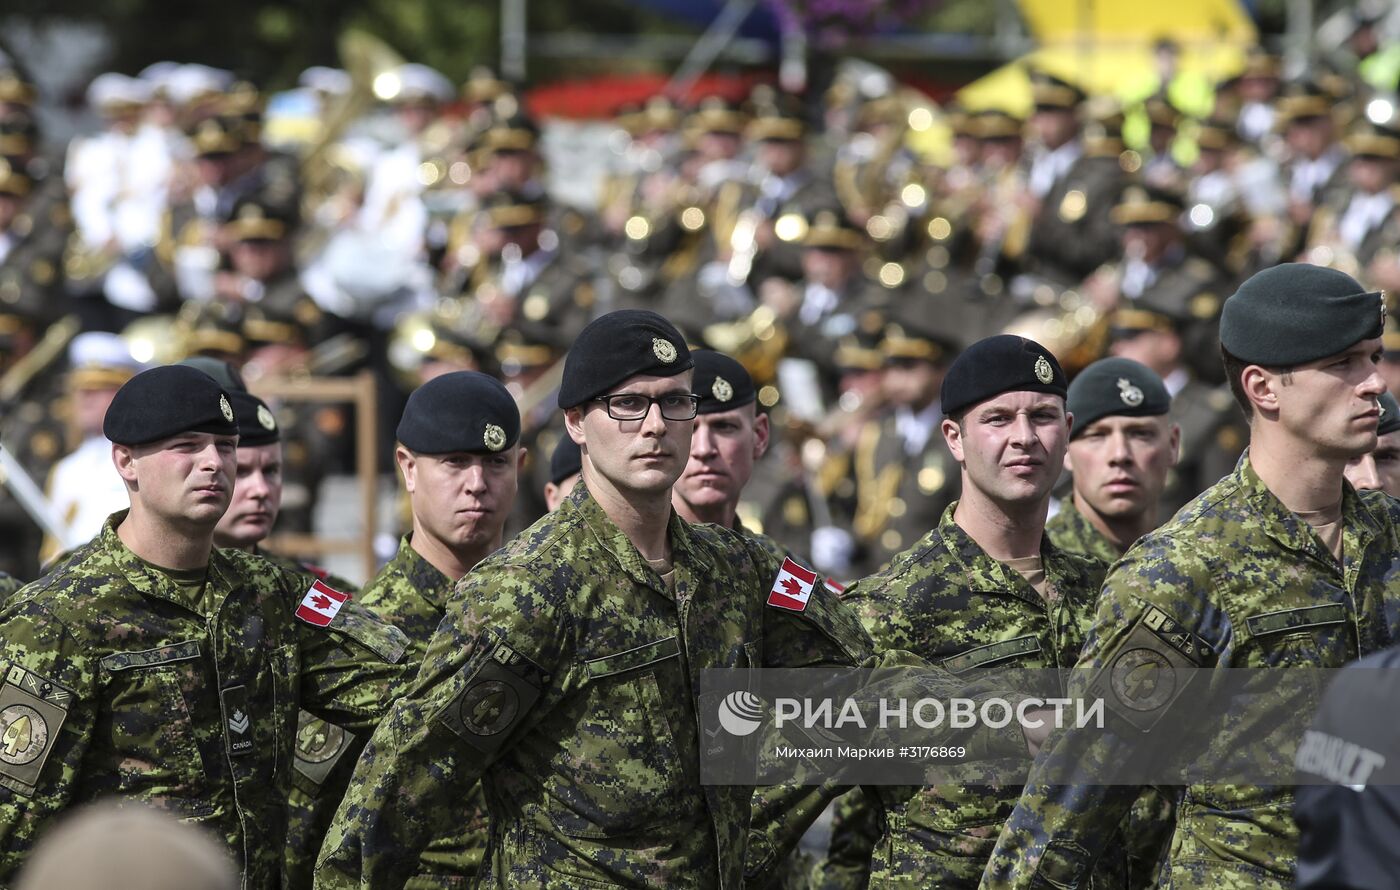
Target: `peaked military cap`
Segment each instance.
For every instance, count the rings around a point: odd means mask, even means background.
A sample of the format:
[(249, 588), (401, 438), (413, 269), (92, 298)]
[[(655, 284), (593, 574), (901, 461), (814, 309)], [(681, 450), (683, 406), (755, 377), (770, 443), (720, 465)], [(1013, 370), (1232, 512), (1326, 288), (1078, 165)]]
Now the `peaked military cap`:
[(671, 322), (657, 313), (647, 310), (617, 310), (601, 316), (588, 324), (580, 333), (566, 357), (563, 378), (557, 404), (562, 409), (575, 407), (607, 392), (630, 377), (646, 374), (668, 377), (677, 375), (694, 367), (694, 362), (685, 340)]
[(1006, 392), (1017, 391), (1041, 392), (1066, 397), (1067, 379), (1057, 360), (1049, 350), (1033, 340), (1013, 335), (996, 335), (979, 341), (966, 349), (953, 363), (945, 376), (941, 390), (941, 403), (944, 416), (955, 416), (971, 406)]
[(549, 479), (553, 484), (557, 485), (565, 479), (581, 472), (581, 463), (582, 459), (580, 446), (565, 433), (556, 445), (551, 456), (549, 471)]
[(458, 371), (436, 377), (417, 388), (409, 397), (396, 432), (398, 440), (412, 451), (424, 454), (440, 454), (456, 452), (499, 452), (514, 445), (519, 440), (521, 423), (517, 404), (503, 384), (489, 375), (473, 371)]
[(1033, 71), (1030, 75), (1034, 107), (1038, 110), (1074, 110), (1086, 97), (1084, 91), (1070, 82), (1044, 71)]
[(228, 394), (237, 420), (239, 439), (239, 447), (253, 447), (274, 444), (281, 441), (280, 429), (275, 416), (265, 402), (251, 393), (240, 390), (230, 390)]
[(1133, 185), (1125, 189), (1118, 203), (1111, 211), (1111, 220), (1119, 225), (1175, 224), (1183, 212), (1184, 203), (1180, 194), (1170, 190), (1151, 186)]
[(1161, 416), (1170, 412), (1171, 398), (1161, 378), (1141, 363), (1121, 357), (1110, 357), (1092, 363), (1082, 371), (1068, 387), (1067, 410), (1075, 416), (1071, 439), (1075, 438), (1096, 421), (1108, 416)]
[(1271, 367), (1292, 367), (1339, 353), (1362, 340), (1381, 337), (1385, 315), (1382, 293), (1369, 291), (1343, 271), (1302, 263), (1287, 263), (1265, 269), (1250, 277), (1224, 304), (1220, 324), (1220, 343), (1230, 354), (1245, 362)]
[(117, 391), (104, 417), (103, 434), (112, 442), (124, 445), (144, 445), (187, 432), (200, 432), (231, 436), (238, 434), (239, 428), (229, 395), (210, 375), (186, 366), (173, 365), (154, 368), (136, 375)]
[(750, 374), (738, 361), (725, 354), (710, 350), (694, 350), (692, 354), (695, 370), (692, 389), (699, 397), (698, 410), (700, 414), (721, 413), (756, 401), (757, 393)]

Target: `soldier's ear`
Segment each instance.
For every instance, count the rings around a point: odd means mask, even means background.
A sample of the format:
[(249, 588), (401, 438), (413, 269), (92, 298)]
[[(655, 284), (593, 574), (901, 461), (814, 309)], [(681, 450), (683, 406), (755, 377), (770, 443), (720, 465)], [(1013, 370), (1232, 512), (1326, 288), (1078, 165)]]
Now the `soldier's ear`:
[(128, 487), (134, 489), (137, 481), (135, 466), (135, 457), (130, 448), (126, 446), (113, 443), (112, 448), (112, 460), (117, 471)]
[(1175, 466), (1179, 463), (1181, 456), (1181, 430), (1179, 424), (1173, 423), (1170, 428), (1169, 435), (1169, 441), (1172, 457), (1171, 462), (1171, 466)]
[(575, 443), (582, 446), (586, 443), (583, 429), (583, 409), (580, 405), (566, 409), (564, 413), (566, 432)]
[(754, 420), (755, 438), (754, 459), (760, 459), (767, 451), (770, 443), (771, 431), (769, 418), (766, 413), (758, 412)]
[(518, 449), (516, 470), (518, 475), (523, 472), (527, 461), (529, 450), (526, 446), (520, 445)]
[(1241, 373), (1241, 389), (1256, 413), (1262, 413), (1268, 415), (1276, 415), (1279, 408), (1279, 398), (1278, 391), (1282, 384), (1283, 374), (1270, 371), (1258, 365), (1248, 365)]
[(964, 460), (963, 446), (961, 441), (962, 431), (958, 422), (950, 418), (945, 417), (939, 425), (947, 446), (955, 461), (961, 464)]
[(416, 470), (417, 466), (416, 459), (412, 452), (403, 446), (397, 445), (395, 451), (395, 460), (403, 478), (406, 491), (411, 494), (416, 489)]

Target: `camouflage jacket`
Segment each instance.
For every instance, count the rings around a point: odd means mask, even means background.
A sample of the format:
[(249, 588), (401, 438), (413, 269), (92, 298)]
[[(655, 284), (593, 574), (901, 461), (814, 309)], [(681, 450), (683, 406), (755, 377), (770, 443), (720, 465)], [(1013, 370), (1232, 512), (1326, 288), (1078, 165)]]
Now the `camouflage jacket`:
[(696, 701), (699, 672), (707, 668), (850, 666), (869, 656), (870, 643), (855, 617), (818, 583), (802, 613), (765, 606), (765, 599), (779, 568), (765, 550), (728, 530), (670, 519), (675, 587), (667, 586), (581, 484), (559, 509), (543, 518), (459, 581), (412, 692), (395, 704), (366, 747), (317, 865), (317, 888), (398, 887), (421, 870), (420, 850), (443, 826), (458, 818), (462, 792), (482, 776), (492, 817), (490, 867), (494, 884), (513, 887), (582, 886), (741, 887), (752, 788), (700, 785), (700, 732)]
[[(1343, 504), (1344, 564), (1339, 566), (1314, 532), (1267, 489), (1245, 456), (1235, 471), (1186, 506), (1171, 522), (1140, 540), (1109, 572), (1072, 687), (1079, 689), (1122, 651), (1147, 647), (1171, 660), (1165, 639), (1148, 631), (1173, 625), (1192, 636), (1190, 661), (1204, 668), (1337, 667), (1384, 646), (1392, 636), (1400, 589), (1400, 504), (1379, 492), (1358, 493), (1346, 485)], [(1000, 838), (983, 885), (989, 887), (1080, 886), (1107, 833), (1123, 816), (1139, 789), (1131, 785), (1054, 785), (1037, 778), (1071, 756), (1075, 763), (1123, 762), (1136, 731), (1112, 725), (1091, 737), (1067, 729), (1037, 761), (1023, 795)], [(1291, 812), (1294, 797), (1290, 787), (1194, 784), (1183, 789), (1168, 858), (1163, 862), (1162, 887), (1290, 888), (1298, 838)], [(1137, 712), (1189, 721), (1189, 710), (1228, 678), (1218, 670), (1195, 679), (1189, 696), (1133, 705)], [(1258, 733), (1258, 717), (1231, 721), (1208, 742), (1215, 751), (1243, 750), (1247, 739)], [(1316, 693), (1287, 706), (1307, 715), (1316, 710)]]
[[(938, 525), (880, 573), (857, 582), (842, 597), (854, 607), (879, 650), (906, 649), (957, 674), (994, 668), (1029, 669), (1067, 667), (1075, 662), (1087, 630), (1105, 567), (1100, 563), (1061, 552), (1043, 536), (1040, 550), (1048, 585), (1056, 593), (1048, 602), (1017, 572), (987, 555), (953, 520), (957, 501), (946, 509)], [(915, 790), (880, 789), (888, 811), (884, 836), (872, 853), (870, 884), (875, 887), (976, 887), (1003, 821), (1010, 815), (1021, 790), (1018, 782), (995, 786), (930, 786)], [(1024, 758), (1007, 766), (1023, 770)], [(846, 824), (861, 824), (846, 812)]]
[[(362, 604), (404, 631), (409, 639), (409, 656), (416, 670), (422, 663), (430, 641), (445, 613), (454, 583), (414, 550), (410, 533), (402, 537), (397, 553), (366, 586), (360, 599)], [(420, 857), (422, 871), (410, 885), (430, 887), (453, 886), (473, 878), (478, 874), (486, 854), (489, 820), (484, 792), (480, 782), (474, 782), (463, 795), (452, 822), (428, 843)], [(342, 797), (349, 778), (348, 774), (337, 787), (337, 800)]]
[(350, 728), (369, 730), (405, 683), (403, 634), (345, 602), (323, 628), (294, 616), (308, 589), (305, 581), (244, 552), (214, 550), (202, 595), (195, 601), (166, 575), (151, 570), (116, 536), (124, 511), (110, 518), (100, 535), (69, 558), (60, 569), (21, 590), (0, 612), (0, 801), (0, 886), (11, 880), (33, 844), (58, 814), (77, 804), (109, 796), (132, 798), (170, 811), (222, 838), (243, 870), (245, 890), (272, 890), (279, 886), (285, 817), (299, 704)]
[[(283, 890), (306, 890), (312, 884), (315, 861), (331, 818), (348, 782), (355, 756), (368, 734), (356, 735), (325, 721), (304, 708), (298, 715), (291, 791), (288, 800), (287, 827), (282, 882)], [(307, 585), (318, 578), (340, 592), (358, 594), (358, 587), (346, 579), (288, 557), (255, 548), (254, 555), (303, 578)], [(405, 661), (405, 675), (411, 678), (415, 669)]]
[(1101, 562), (1107, 567), (1112, 565), (1121, 555), (1116, 548), (1076, 507), (1072, 497), (1067, 497), (1061, 504), (1059, 512), (1046, 522), (1045, 533), (1051, 544), (1061, 551)]

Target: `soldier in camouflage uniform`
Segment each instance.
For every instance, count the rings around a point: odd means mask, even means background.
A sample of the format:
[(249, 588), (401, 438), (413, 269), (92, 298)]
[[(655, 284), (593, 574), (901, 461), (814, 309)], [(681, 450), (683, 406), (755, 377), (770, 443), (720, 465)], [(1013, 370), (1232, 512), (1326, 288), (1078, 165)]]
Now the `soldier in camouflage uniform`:
[[(605, 315), (586, 329), (571, 350), (558, 403), (566, 410), (570, 436), (582, 444), (584, 480), (560, 507), (488, 559), (461, 582), (430, 645), (419, 680), (370, 740), (321, 856), (316, 887), (400, 887), (423, 869), (420, 852), (443, 824), (456, 822), (462, 790), (483, 775), (491, 817), (491, 883), (497, 886), (742, 886), (751, 788), (699, 784), (698, 670), (713, 667), (854, 665), (869, 654), (869, 642), (858, 623), (818, 582), (805, 586), (802, 609), (787, 610), (762, 600), (780, 569), (770, 553), (750, 539), (715, 526), (687, 524), (672, 512), (670, 488), (684, 467), (697, 400), (690, 392), (690, 354), (675, 328), (655, 313), (628, 310)], [(792, 813), (793, 829), (800, 832), (826, 801), (814, 792), (812, 812)]]
[[(1101, 563), (1059, 551), (1043, 532), (1051, 490), (1063, 462), (1072, 420), (1065, 410), (1066, 380), (1052, 354), (1034, 341), (1004, 334), (972, 345), (952, 364), (942, 384), (940, 433), (961, 469), (961, 498), (948, 507), (939, 523), (880, 573), (855, 583), (842, 598), (856, 609), (879, 649), (907, 649), (958, 674), (989, 669), (1064, 667), (1074, 663), (1087, 630), (1104, 568)], [(1013, 785), (881, 788), (887, 813), (869, 865), (871, 887), (976, 887), (993, 848), (998, 827), (1011, 812), (1020, 789)], [(1096, 880), (1121, 879), (1122, 862), (1109, 860)], [(859, 827), (870, 822), (845, 812), (842, 822)], [(832, 844), (841, 850), (848, 842), (836, 837)]]
[(1046, 523), (1046, 534), (1057, 548), (1111, 565), (1140, 537), (1158, 525), (1158, 502), (1179, 446), (1180, 430), (1168, 417), (1172, 401), (1159, 377), (1146, 367), (1129, 359), (1105, 358), (1083, 369), (1068, 389), (1067, 406), (1075, 419), (1065, 464), (1073, 479), (1073, 495), (1062, 502), (1058, 513)]
[[(1139, 539), (1159, 525), (1159, 500), (1179, 448), (1180, 428), (1168, 418), (1172, 401), (1160, 378), (1146, 367), (1127, 358), (1105, 358), (1086, 367), (1068, 388), (1067, 405), (1075, 420), (1065, 464), (1072, 476), (1073, 494), (1061, 503), (1059, 512), (1046, 523), (1046, 535), (1058, 549), (1101, 562), (1106, 569)], [(1130, 812), (1124, 827), (1129, 875), (1129, 888), (1154, 886), (1159, 853), (1169, 838), (1174, 816), (1174, 789), (1146, 788)]]
[[(1122, 671), (1145, 654), (1168, 669), (1206, 668), (1187, 701), (1178, 684), (1167, 696), (1134, 697), (1134, 689), (1109, 683), (1107, 731), (1062, 731), (1036, 762), (1020, 802), (1005, 826), (983, 882), (984, 887), (1082, 886), (1113, 827), (1122, 819), (1140, 789), (1132, 784), (1056, 786), (1041, 778), (1070, 758), (1074, 764), (1124, 762), (1143, 730), (1163, 718), (1188, 720), (1189, 702), (1214, 691), (1224, 668), (1302, 667), (1335, 668), (1387, 645), (1393, 634), (1400, 571), (1393, 557), (1400, 544), (1400, 509), (1385, 495), (1355, 492), (1342, 478), (1347, 455), (1362, 455), (1376, 444), (1377, 398), (1385, 387), (1375, 365), (1381, 346), (1382, 301), (1342, 272), (1289, 263), (1255, 274), (1227, 301), (1220, 326), (1227, 377), (1250, 420), (1250, 449), (1234, 473), (1197, 498), (1166, 525), (1143, 538), (1110, 572), (1071, 687), (1076, 694), (1103, 671)], [(1290, 786), (1188, 784), (1179, 800), (1175, 832), (1161, 862), (1161, 886), (1291, 888), (1298, 839)], [(1246, 725), (1228, 722), (1212, 743), (1231, 751), (1244, 744)], [(1286, 702), (1287, 709), (1311, 712), (1316, 705), (1315, 692)], [(1187, 763), (1198, 752), (1178, 752)]]
[[(520, 443), (520, 416), (514, 400), (500, 382), (480, 372), (453, 372), (430, 380), (411, 395), (397, 430), (396, 459), (411, 502), (413, 528), (401, 540), (397, 553), (365, 587), (360, 603), (399, 627), (408, 635), (410, 662), (420, 665), (433, 635), (446, 612), (453, 586), (503, 543), (504, 527), (515, 497), (525, 449)], [(461, 799), (456, 818), (444, 826), (424, 851), (422, 881), (451, 886), (478, 876), (488, 841), (486, 803), (481, 783), (474, 783)]]
[(709, 350), (696, 350), (691, 353), (695, 364), (692, 386), (699, 399), (698, 412), (691, 440), (689, 461), (673, 489), (672, 504), (680, 518), (690, 523), (709, 522), (749, 536), (780, 558), (792, 555), (786, 548), (757, 531), (746, 527), (739, 514), (743, 491), (752, 476), (756, 462), (766, 453), (770, 441), (769, 415), (756, 410), (757, 392), (751, 377), (741, 364), (725, 354)]
[(212, 533), (232, 494), (237, 427), (228, 396), (211, 378), (191, 368), (161, 367), (134, 377), (114, 398), (105, 427), (117, 467), (132, 493), (132, 510), (114, 514), (97, 539), (75, 552), (49, 575), (13, 596), (0, 612), (0, 858), (0, 880), (7, 883), (56, 814), (80, 802), (108, 796), (128, 797), (172, 812), (215, 833), (243, 872), (244, 888), (278, 889), (295, 728), (300, 705), (358, 731), (373, 726), (404, 681), (402, 633), (346, 602), (345, 595), (237, 551), (212, 548)]
[(1366, 455), (1348, 462), (1345, 472), (1346, 480), (1359, 491), (1380, 489), (1393, 497), (1400, 497), (1400, 403), (1387, 391), (1379, 397), (1381, 415), (1378, 431), (1378, 442), (1376, 448)]
[[(233, 385), (227, 389), (239, 428), (234, 489), (230, 505), (214, 529), (215, 546), (246, 551), (302, 578), (306, 585), (320, 579), (343, 593), (355, 593), (355, 585), (320, 570), (264, 550), (258, 545), (271, 534), (280, 510), (283, 466), (281, 432), (272, 411), (261, 399)], [(304, 709), (298, 716), (294, 770), (288, 804), (286, 853), (281, 886), (287, 890), (310, 887), (316, 854), (350, 773), (347, 765), (332, 780), (331, 772), (355, 738), (343, 729), (326, 722)], [(230, 379), (229, 384), (242, 382)]]

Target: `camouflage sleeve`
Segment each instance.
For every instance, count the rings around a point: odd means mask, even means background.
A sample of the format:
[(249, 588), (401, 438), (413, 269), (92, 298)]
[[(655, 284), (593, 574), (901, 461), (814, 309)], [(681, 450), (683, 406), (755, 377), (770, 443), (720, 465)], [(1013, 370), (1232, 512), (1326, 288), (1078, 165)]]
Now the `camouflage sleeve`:
[[(1097, 769), (1097, 775), (1108, 775), (1108, 765), (1130, 763), (1139, 747), (1133, 741), (1140, 731), (1115, 716), (1123, 712), (1110, 694), (1105, 702), (1110, 715), (1106, 728), (1077, 731), (1071, 726), (1062, 730), (1034, 763), (1020, 799), (1003, 829), (984, 876), (982, 887), (1086, 886), (1093, 864), (1115, 837), (1115, 829), (1128, 815), (1145, 786), (1097, 784), (1054, 784), (1042, 778), (1048, 774), (1071, 775)], [(1209, 571), (1181, 547), (1158, 543), (1135, 548), (1112, 569), (1103, 589), (1096, 617), (1070, 682), (1071, 694), (1085, 695), (1092, 680), (1122, 652), (1138, 647), (1155, 648), (1159, 643), (1147, 638), (1145, 628), (1162, 615), (1189, 629), (1201, 629), (1215, 619), (1202, 608), (1210, 588)], [(1173, 708), (1186, 684), (1181, 684), (1170, 698), (1132, 716), (1134, 720), (1161, 719)]]
[[(770, 668), (854, 667), (871, 658), (873, 651), (870, 639), (853, 613), (818, 576), (804, 608), (799, 611), (766, 604), (763, 613), (763, 647), (762, 666)], [(746, 542), (749, 555), (756, 569), (756, 595), (770, 602), (770, 592), (774, 587), (787, 560), (782, 554), (752, 542)]]
[[(300, 636), (301, 668), (301, 708), (348, 731), (364, 733), (372, 729), (386, 712), (388, 704), (403, 693), (412, 679), (413, 666), (405, 656), (408, 641), (405, 635), (352, 600), (341, 602), (326, 627), (315, 624), (320, 618), (298, 607), (295, 620)], [(295, 604), (310, 594), (307, 577), (280, 569)]]
[(48, 822), (71, 805), (82, 784), (81, 770), (97, 718), (97, 665), (85, 654), (86, 646), (57, 618), (29, 599), (0, 611), (0, 881), (0, 887), (9, 883)]
[(538, 586), (522, 566), (482, 566), (461, 581), (431, 642), (421, 670), (407, 695), (394, 704), (369, 741), (326, 838), (317, 867), (315, 888), (397, 888), (418, 872), (421, 851), (459, 812), (460, 803), (476, 780), (566, 693), (573, 621), (559, 604), (566, 599)]
[(825, 859), (815, 867), (810, 883), (813, 890), (863, 890), (869, 883), (871, 858), (882, 833), (879, 820), (879, 807), (864, 790), (857, 788), (837, 799), (832, 824), (832, 832)]

